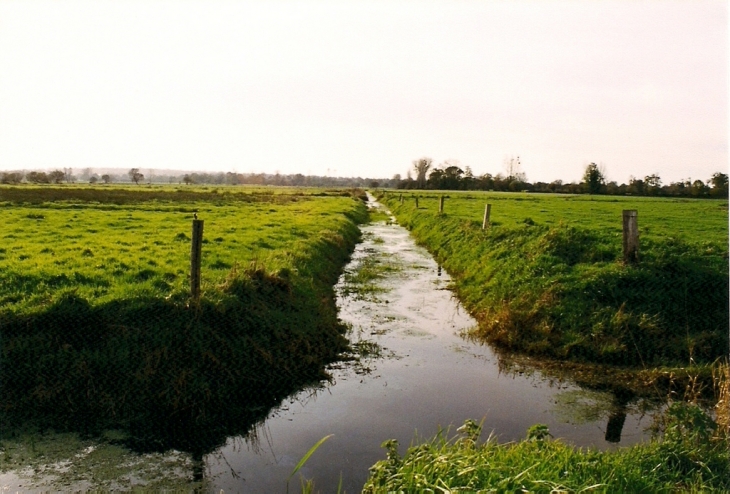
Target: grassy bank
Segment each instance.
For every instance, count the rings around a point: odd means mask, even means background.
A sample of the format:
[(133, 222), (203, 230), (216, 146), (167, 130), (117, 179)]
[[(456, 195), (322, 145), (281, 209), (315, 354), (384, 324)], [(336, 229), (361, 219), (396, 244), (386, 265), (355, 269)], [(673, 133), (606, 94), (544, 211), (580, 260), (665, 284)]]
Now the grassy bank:
[(718, 435), (715, 425), (703, 411), (694, 405), (676, 403), (669, 408), (661, 425), (663, 437), (647, 443), (610, 452), (576, 449), (550, 437), (547, 427), (541, 425), (531, 426), (524, 441), (500, 445), (493, 438), (479, 444), (480, 425), (468, 420), (460, 429), (460, 436), (449, 439), (445, 433), (408, 449), (403, 457), (399, 456), (396, 441), (386, 441), (387, 458), (371, 467), (371, 474), (363, 489), (364, 493), (398, 492), (409, 493), (432, 492), (526, 492), (542, 493), (563, 492), (668, 492), (727, 492), (730, 488), (730, 451), (727, 437)]
[[(697, 363), (709, 363), (728, 354), (728, 286), (727, 201), (624, 200), (613, 198), (597, 202), (589, 198), (554, 196), (452, 194), (446, 201), (444, 214), (437, 214), (437, 196), (421, 196), (418, 209), (410, 195), (401, 204), (398, 193), (384, 199), (396, 216), (451, 274), (460, 299), (479, 322), (478, 336), (503, 348), (524, 354), (580, 362), (640, 367), (672, 366), (681, 367)], [(621, 249), (621, 209), (638, 209), (641, 238), (640, 263), (634, 266), (623, 265)], [(481, 222), (485, 202), (493, 203), (491, 227), (483, 232)]]
[[(172, 191), (107, 190), (96, 194), (80, 188), (46, 188), (28, 194), (21, 188), (0, 190), (6, 221), (3, 249), (0, 253), (0, 334), (2, 351), (0, 412), (5, 436), (31, 423), (35, 427), (95, 434), (104, 429), (120, 429), (126, 442), (142, 450), (180, 449), (198, 457), (222, 443), (227, 436), (243, 434), (284, 397), (307, 383), (325, 378), (323, 367), (347, 347), (343, 327), (338, 323), (332, 288), (359, 236), (357, 225), (368, 215), (358, 193), (343, 192), (314, 195), (292, 190), (234, 192), (185, 191), (183, 201)], [(203, 294), (199, 303), (191, 303), (187, 294), (190, 223), (194, 210), (205, 222), (203, 254)], [(117, 198), (109, 203), (104, 194)]]
[(459, 435), (449, 438), (446, 430), (430, 440), (416, 440), (403, 456), (399, 455), (397, 440), (384, 441), (387, 457), (371, 467), (369, 477), (363, 488), (363, 493), (400, 492), (529, 492), (542, 493), (565, 492), (644, 492), (648, 493), (691, 492), (728, 492), (730, 488), (730, 368), (727, 361), (713, 365), (716, 406), (713, 414), (691, 401), (674, 401), (654, 417), (651, 440), (631, 447), (608, 451), (575, 448), (552, 437), (547, 427), (539, 424), (530, 427), (524, 440), (500, 445), (491, 434), (481, 443), (481, 425), (469, 419), (458, 430)]

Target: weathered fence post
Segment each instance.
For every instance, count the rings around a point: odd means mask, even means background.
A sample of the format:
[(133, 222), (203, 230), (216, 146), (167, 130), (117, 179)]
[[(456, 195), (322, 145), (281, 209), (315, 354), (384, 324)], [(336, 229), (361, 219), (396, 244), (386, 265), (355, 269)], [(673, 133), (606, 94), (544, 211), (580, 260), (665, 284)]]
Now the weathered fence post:
[(401, 193), (399, 196), (399, 200), (402, 204), (403, 198), (402, 194)]
[(489, 225), (490, 222), (491, 204), (486, 204), (484, 213), (482, 229), (486, 229)]
[(623, 210), (623, 255), (625, 263), (637, 263), (639, 259), (638, 255), (639, 247), (638, 216), (638, 210)]
[(198, 301), (200, 294), (201, 266), (201, 260), (203, 233), (203, 220), (199, 220), (196, 215), (193, 221), (192, 226), (191, 257), (191, 272), (190, 276), (191, 284), (191, 296), (193, 300)]
[(439, 209), (438, 211), (440, 214), (443, 213), (444, 207), (444, 197), (442, 194), (439, 199)]
[(419, 207), (419, 201), (418, 196), (415, 196), (415, 208), (418, 209)]

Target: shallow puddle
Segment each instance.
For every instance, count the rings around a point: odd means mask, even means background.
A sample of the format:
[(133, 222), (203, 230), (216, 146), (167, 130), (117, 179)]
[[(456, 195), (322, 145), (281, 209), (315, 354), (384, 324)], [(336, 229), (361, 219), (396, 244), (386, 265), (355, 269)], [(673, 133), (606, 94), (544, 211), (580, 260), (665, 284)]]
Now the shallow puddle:
[(449, 279), (424, 248), (418, 247), (405, 229), (391, 221), (363, 226), (363, 242), (359, 244), (338, 286), (340, 317), (351, 325), (351, 340), (366, 349), (359, 361), (333, 367), (331, 384), (317, 390), (307, 390), (292, 398), (260, 425), (256, 442), (231, 438), (226, 446), (207, 458), (207, 475), (217, 492), (285, 492), (287, 479), (301, 457), (321, 438), (333, 434), (311, 457), (290, 483), (290, 490), (298, 493), (301, 478), (312, 479), (321, 492), (336, 492), (340, 484), (345, 492), (358, 492), (367, 477), (369, 467), (386, 455), (380, 444), (387, 439), (399, 439), (402, 453), (415, 437), (428, 438), (448, 427), (453, 431), (467, 419), (484, 420), (484, 438), (491, 432), (504, 442), (524, 438), (527, 428), (536, 423), (547, 423), (553, 436), (577, 445), (605, 449), (641, 441), (651, 420), (625, 404), (618, 404), (613, 396), (538, 377), (501, 372), (498, 357), (486, 346), (470, 343), (459, 334), (475, 324), (448, 289)]

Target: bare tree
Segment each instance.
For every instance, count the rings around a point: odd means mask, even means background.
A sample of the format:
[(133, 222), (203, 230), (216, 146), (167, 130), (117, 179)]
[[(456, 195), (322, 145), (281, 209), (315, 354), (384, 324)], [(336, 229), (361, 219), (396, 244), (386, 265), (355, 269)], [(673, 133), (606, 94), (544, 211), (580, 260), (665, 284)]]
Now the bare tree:
[(521, 169), (521, 165), (519, 155), (515, 158), (511, 157), (509, 159), (505, 158), (504, 165), (505, 170), (508, 176), (508, 183), (513, 181), (514, 179), (518, 178), (517, 175), (522, 176)]
[(51, 180), (46, 172), (30, 171), (26, 176), (27, 181), (33, 183), (50, 183)]
[(59, 170), (52, 170), (48, 175), (49, 180), (53, 183), (57, 184), (61, 184), (65, 178), (67, 176), (66, 175), (63, 171)]
[(129, 176), (131, 180), (135, 182), (135, 184), (139, 184), (140, 180), (144, 180), (144, 174), (140, 173), (138, 168), (132, 168), (128, 173)]
[(424, 158), (417, 160), (413, 160), (413, 166), (417, 176), (416, 181), (417, 188), (423, 189), (426, 185), (426, 176), (432, 165), (432, 158)]
[(5, 172), (0, 174), (0, 183), (7, 184), (19, 184), (22, 180), (25, 174), (21, 172)]

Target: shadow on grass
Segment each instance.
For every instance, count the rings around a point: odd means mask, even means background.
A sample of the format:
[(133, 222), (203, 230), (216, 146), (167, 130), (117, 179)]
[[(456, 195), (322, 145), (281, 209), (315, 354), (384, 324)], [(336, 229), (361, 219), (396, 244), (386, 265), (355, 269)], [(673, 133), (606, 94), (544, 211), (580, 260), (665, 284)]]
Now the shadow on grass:
[(222, 288), (195, 306), (184, 299), (130, 299), (95, 307), (73, 293), (66, 293), (41, 314), (16, 318), (4, 315), (0, 322), (2, 341), (0, 419), (3, 423), (0, 438), (8, 438), (29, 427), (94, 437), (112, 428), (124, 432), (123, 444), (138, 452), (177, 450), (188, 452), (198, 459), (225, 443), (227, 436), (244, 436), (289, 394), (327, 378), (324, 367), (347, 348), (344, 329), (338, 321), (332, 297), (302, 282), (292, 283), (286, 272), (274, 275), (254, 266), (242, 273), (234, 271)]

